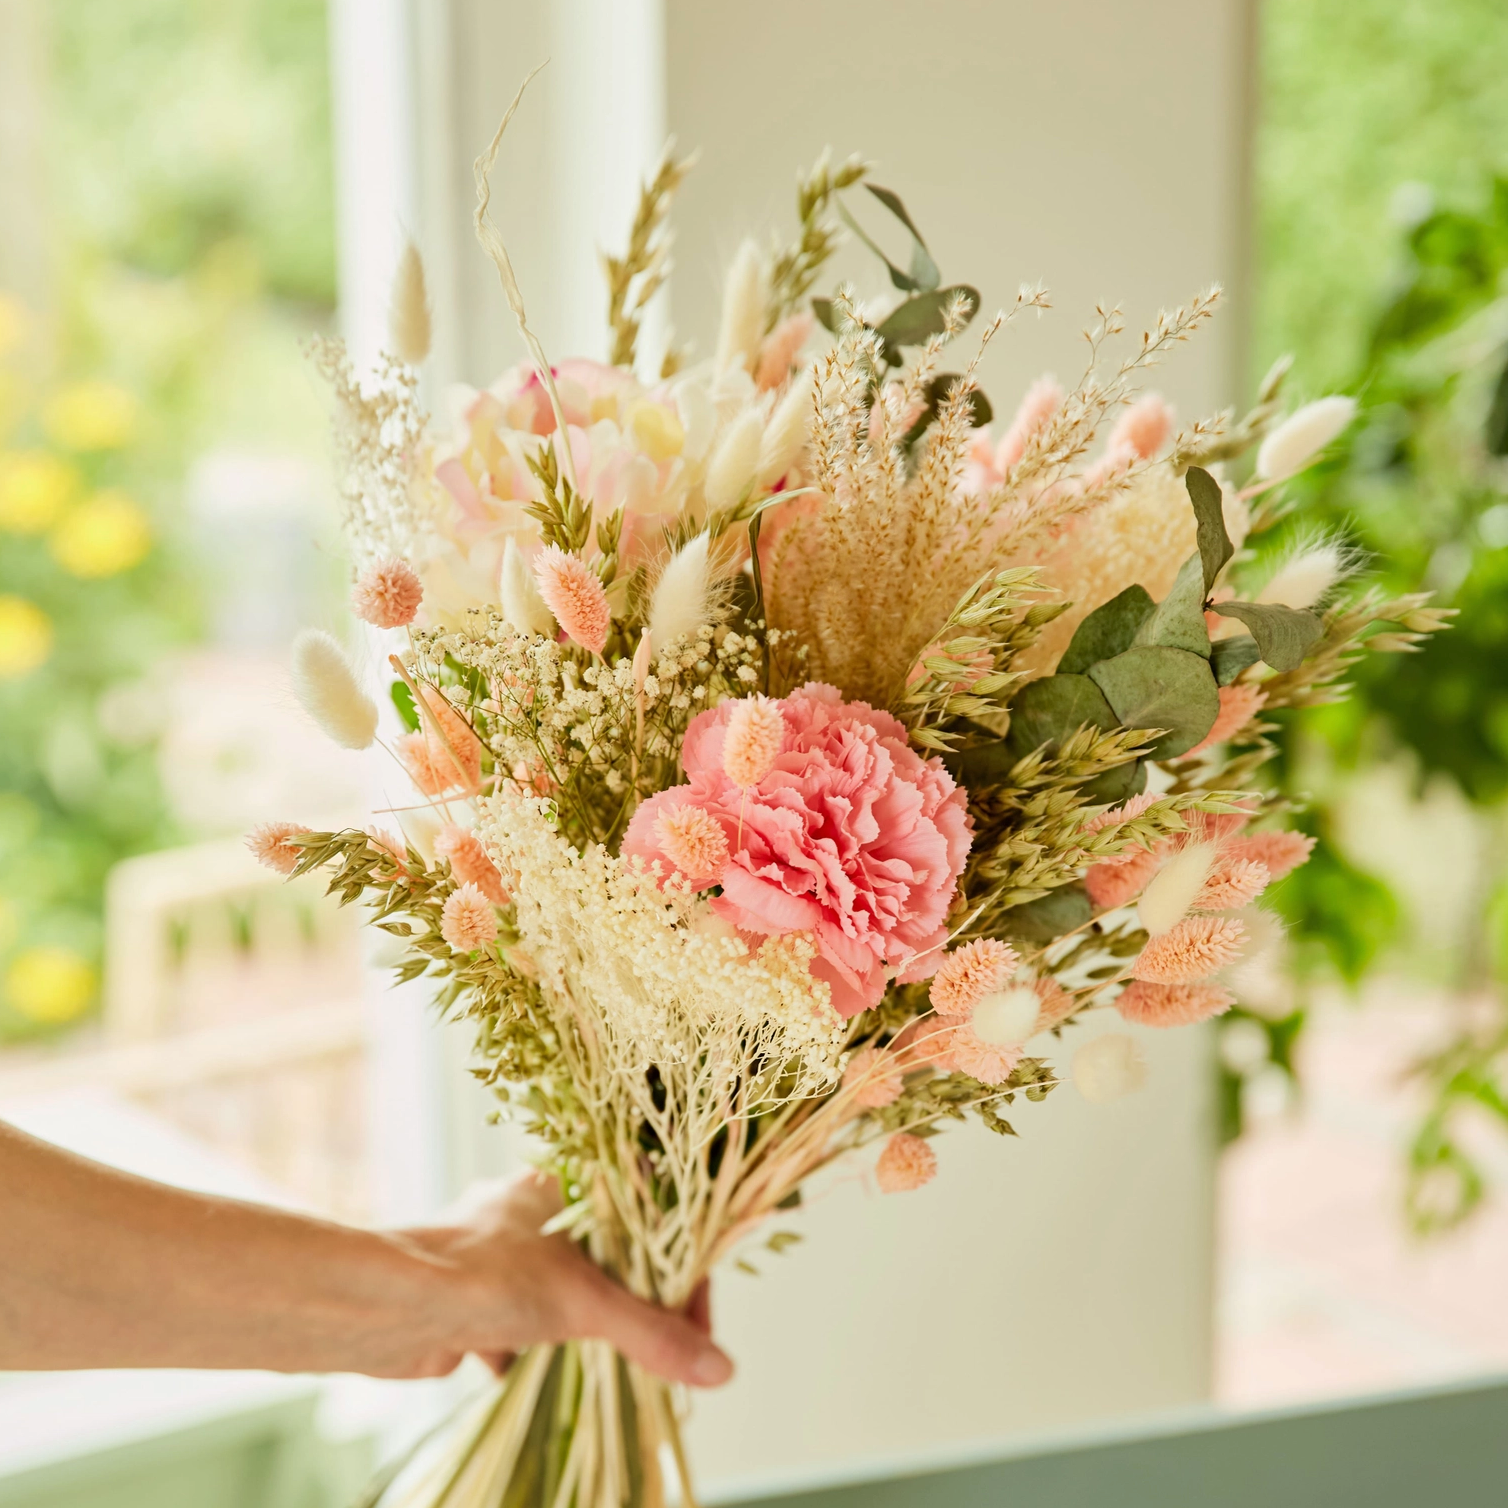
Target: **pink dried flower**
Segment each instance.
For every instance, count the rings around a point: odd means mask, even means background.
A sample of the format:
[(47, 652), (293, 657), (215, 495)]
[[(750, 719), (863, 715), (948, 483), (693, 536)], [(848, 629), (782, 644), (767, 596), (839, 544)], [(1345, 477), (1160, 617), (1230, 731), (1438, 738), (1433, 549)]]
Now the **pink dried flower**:
[(1239, 909), (1254, 900), (1269, 883), (1270, 876), (1266, 866), (1259, 861), (1222, 852), (1218, 856), (1202, 888), (1193, 903), (1193, 910), (1216, 911)]
[(291, 838), (312, 831), (307, 826), (285, 821), (270, 821), (258, 825), (246, 837), (246, 845), (257, 860), (268, 867), (284, 875), (292, 874), (303, 851), (301, 847), (290, 842)]
[(1265, 866), (1272, 881), (1280, 880), (1307, 860), (1316, 842), (1315, 838), (1294, 831), (1273, 829), (1257, 832), (1231, 842), (1228, 851), (1231, 856), (1253, 860)]
[(718, 818), (702, 808), (688, 803), (681, 805), (666, 805), (655, 815), (654, 834), (663, 855), (695, 889), (704, 889), (718, 881), (728, 861), (730, 849), (728, 838)]
[(395, 741), (394, 749), (416, 789), (425, 796), (437, 796), (455, 781), (445, 779), (445, 771), (437, 767), (433, 759), (430, 743), (421, 732), (412, 732), (401, 736)]
[(1154, 850), (1136, 848), (1129, 853), (1099, 862), (1088, 869), (1083, 879), (1092, 904), (1101, 909), (1114, 909), (1127, 904), (1143, 889), (1160, 867), (1165, 844)]
[(912, 1019), (890, 1043), (890, 1050), (908, 1071), (933, 1064), (938, 1057), (947, 1051), (951, 1038), (951, 1021), (929, 1013)]
[(1078, 1003), (1075, 996), (1070, 993), (1052, 976), (1043, 976), (1031, 982), (1031, 986), (1040, 997), (1042, 1004), (1035, 1027), (1034, 1034), (1051, 1030), (1072, 1014)]
[(403, 841), (386, 830), (372, 826), (365, 829), (366, 835), (373, 845), (388, 855), (400, 870), (407, 870), (407, 855)]
[(1141, 815), (1160, 798), (1154, 793), (1145, 791), (1130, 798), (1120, 805), (1106, 810), (1089, 819), (1084, 826), (1085, 833), (1099, 832), (1110, 826), (1133, 820)]
[(922, 1187), (935, 1176), (937, 1167), (935, 1154), (925, 1140), (910, 1133), (900, 1132), (891, 1136), (877, 1161), (875, 1172), (879, 1189), (885, 1193), (907, 1192)]
[(1190, 755), (1198, 754), (1231, 738), (1248, 724), (1266, 702), (1266, 693), (1255, 683), (1237, 683), (1219, 688), (1220, 707), (1215, 721), (1206, 737), (1188, 751)]
[(464, 717), (434, 688), (420, 685), (419, 695), (428, 716), (421, 715), (421, 731), (404, 735), (395, 742), (395, 750), (418, 790), (433, 797), (458, 786), (473, 790), (481, 779), (481, 749), (477, 737)]
[(945, 956), (929, 987), (932, 1006), (940, 1015), (962, 1017), (970, 1015), (978, 1001), (987, 995), (1003, 988), (1019, 962), (1018, 954), (1010, 946), (994, 939), (977, 939)]
[(436, 854), (449, 860), (453, 876), (459, 883), (472, 885), (495, 905), (507, 905), (509, 898), (500, 873), (480, 841), (473, 833), (454, 825), (446, 825), (434, 839), (434, 850)]
[(541, 596), (567, 636), (594, 654), (600, 655), (605, 646), (611, 619), (611, 614), (606, 592), (599, 577), (579, 556), (567, 552), (555, 545), (547, 545), (534, 557), (533, 568)]
[(622, 844), (623, 854), (672, 865), (655, 829), (666, 808), (696, 805), (718, 819), (733, 845), (712, 909), (742, 931), (770, 935), (810, 931), (819, 949), (811, 973), (832, 985), (834, 1007), (847, 1018), (879, 1002), (892, 975), (904, 982), (929, 977), (941, 962), (947, 915), (972, 839), (966, 796), (937, 759), (923, 759), (908, 743), (906, 729), (891, 715), (862, 703), (845, 703), (836, 688), (812, 682), (778, 702), (786, 737), (773, 766), (755, 788), (739, 787), (723, 767), (727, 730), (738, 701), (726, 701), (692, 719), (684, 737), (681, 758), (690, 783), (652, 796), (635, 811)]
[(784, 383), (814, 328), (814, 316), (809, 310), (790, 315), (782, 321), (764, 338), (760, 348), (755, 376), (756, 387), (762, 392), (777, 388)]
[(455, 951), (470, 952), (493, 941), (499, 932), (493, 905), (476, 885), (465, 882), (447, 898), (442, 911), (440, 932), (445, 941)]
[(1142, 459), (1151, 459), (1161, 451), (1172, 431), (1173, 411), (1159, 394), (1150, 393), (1143, 396), (1120, 417), (1109, 438), (1108, 447), (1111, 452), (1133, 456)]
[(1193, 1025), (1229, 1010), (1234, 1003), (1234, 996), (1225, 988), (1209, 983), (1170, 984), (1133, 980), (1122, 992), (1115, 1003), (1117, 1009), (1124, 1019), (1146, 1026), (1160, 1028)]
[(963, 1073), (987, 1085), (1001, 1085), (1009, 1078), (1021, 1056), (1021, 1044), (1002, 1045), (985, 1042), (978, 1037), (969, 1021), (946, 1024), (940, 1040), (932, 1043), (932, 1062), (945, 1072)]
[(1241, 809), (1226, 813), (1215, 813), (1195, 811), (1187, 814), (1189, 831), (1186, 841), (1194, 841), (1222, 843), (1238, 834), (1255, 812), (1260, 799), (1255, 794), (1237, 798), (1234, 804)]
[(727, 722), (723, 746), (723, 769), (728, 778), (740, 788), (756, 786), (773, 767), (781, 751), (785, 729), (779, 703), (762, 695), (736, 701)]
[(1010, 471), (1020, 460), (1030, 440), (1055, 414), (1064, 401), (1064, 392), (1060, 384), (1051, 376), (1043, 376), (1033, 383), (1022, 400), (1010, 426), (1002, 437), (995, 456), (995, 468), (1001, 476)]
[(414, 620), (423, 597), (423, 588), (419, 577), (404, 560), (392, 558), (369, 565), (359, 576), (352, 593), (352, 606), (357, 617), (379, 628), (387, 629), (406, 626)]
[(852, 1092), (854, 1103), (863, 1108), (881, 1108), (894, 1102), (902, 1092), (903, 1082), (897, 1055), (867, 1045), (854, 1052), (844, 1069), (843, 1086)]
[(1182, 984), (1203, 980), (1238, 957), (1246, 938), (1246, 929), (1240, 921), (1227, 917), (1196, 915), (1187, 917), (1165, 932), (1149, 940), (1131, 970), (1133, 978), (1151, 983)]

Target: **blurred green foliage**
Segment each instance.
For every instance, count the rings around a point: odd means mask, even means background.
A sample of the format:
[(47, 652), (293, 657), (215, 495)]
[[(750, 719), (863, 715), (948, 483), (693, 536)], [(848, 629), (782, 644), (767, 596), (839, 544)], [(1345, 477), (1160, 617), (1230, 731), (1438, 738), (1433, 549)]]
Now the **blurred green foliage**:
[(169, 714), (169, 656), (201, 634), (200, 569), (186, 537), (182, 482), (195, 457), (217, 444), (322, 453), (323, 419), (298, 344), (333, 308), (335, 273), (326, 17), (323, 0), (49, 0), (48, 120), (33, 122), (55, 200), (36, 211), (51, 218), (57, 265), (54, 307), (28, 309), (0, 288), (0, 1042), (53, 1031), (86, 1013), (98, 997), (104, 876), (116, 861), (179, 839), (158, 775), (156, 744)]
[[(1352, 430), (1296, 486), (1295, 524), (1275, 538), (1279, 550), (1319, 528), (1345, 539), (1367, 572), (1398, 591), (1428, 588), (1461, 616), (1420, 655), (1374, 655), (1358, 666), (1350, 702), (1286, 719), (1278, 777), (1299, 801), (1317, 749), (1330, 769), (1352, 769), (1379, 753), (1409, 750), (1422, 779), (1443, 775), (1484, 806), (1508, 796), (1508, 468), (1508, 195), (1508, 93), (1508, 9), (1490, 0), (1269, 0), (1263, 8), (1263, 119), (1258, 148), (1262, 274), (1256, 345), (1261, 360), (1292, 349), (1302, 382), (1357, 394), (1363, 408)], [(1300, 980), (1322, 971), (1353, 985), (1400, 939), (1402, 910), (1384, 882), (1350, 863), (1331, 839), (1332, 815), (1320, 799), (1300, 819), (1319, 840), (1312, 860), (1274, 891), (1273, 902), (1292, 927)], [(1508, 1121), (1508, 1027), (1499, 1011), (1419, 1067), (1435, 1100), (1411, 1151), (1408, 1204), (1416, 1225), (1431, 1229), (1456, 1222), (1476, 1204), (1486, 1185), (1454, 1133), (1457, 1110), (1468, 1103)], [(1483, 950), (1463, 960), (1461, 986), (1484, 983)], [(1222, 1096), (1240, 1101), (1229, 1069)]]

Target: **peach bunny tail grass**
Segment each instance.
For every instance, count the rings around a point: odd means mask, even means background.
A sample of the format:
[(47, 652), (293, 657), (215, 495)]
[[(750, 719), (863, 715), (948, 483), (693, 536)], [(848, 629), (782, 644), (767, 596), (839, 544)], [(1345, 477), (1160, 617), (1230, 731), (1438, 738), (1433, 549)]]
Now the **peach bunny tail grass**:
[(457, 951), (471, 952), (493, 941), (498, 935), (497, 919), (492, 904), (477, 886), (468, 883), (460, 886), (447, 900), (442, 911), (440, 932), (445, 942)]
[(1186, 984), (1204, 980), (1238, 957), (1246, 938), (1245, 925), (1233, 918), (1203, 915), (1188, 916), (1165, 932), (1149, 940), (1131, 970), (1133, 979), (1156, 984)]
[(1153, 1028), (1167, 1028), (1197, 1024), (1229, 1010), (1235, 1002), (1235, 996), (1228, 990), (1212, 983), (1166, 984), (1132, 981), (1115, 1001), (1116, 1009), (1125, 1020)]
[(1279, 880), (1307, 861), (1316, 842), (1315, 838), (1295, 831), (1273, 829), (1255, 833), (1234, 840), (1228, 845), (1227, 852), (1230, 856), (1256, 861), (1266, 868), (1272, 882)]
[(1239, 910), (1256, 898), (1269, 883), (1270, 875), (1267, 867), (1258, 860), (1227, 855), (1219, 856), (1191, 909), (1207, 911)]
[(434, 842), (435, 853), (449, 860), (452, 873), (458, 882), (475, 886), (494, 905), (507, 905), (509, 898), (500, 873), (475, 835), (457, 826), (449, 825), (442, 829)]
[(778, 704), (767, 696), (760, 695), (738, 701), (731, 712), (724, 735), (723, 760), (724, 772), (735, 785), (746, 788), (756, 785), (770, 772), (781, 752), (785, 734), (784, 719)]
[(973, 941), (949, 954), (943, 961), (930, 985), (930, 1001), (939, 1015), (954, 1017), (967, 1017), (982, 998), (1003, 988), (1019, 962), (1015, 949), (997, 940), (985, 938)]
[(605, 646), (611, 618), (607, 595), (600, 579), (581, 558), (554, 545), (547, 545), (537, 554), (533, 564), (540, 595), (566, 635), (594, 654), (600, 655)]
[(896, 1055), (867, 1045), (854, 1052), (846, 1065), (843, 1076), (843, 1087), (852, 1092), (854, 1103), (861, 1108), (870, 1109), (882, 1108), (894, 1102), (902, 1093), (903, 1081)]
[(937, 1170), (936, 1156), (925, 1140), (910, 1133), (900, 1132), (891, 1136), (877, 1161), (875, 1172), (879, 1188), (885, 1193), (906, 1192), (920, 1188), (932, 1180)]
[(281, 874), (288, 875), (292, 873), (302, 853), (302, 848), (288, 840), (299, 835), (308, 833), (312, 830), (306, 826), (290, 822), (270, 821), (258, 825), (245, 837), (246, 846), (259, 862)]
[(1229, 739), (1246, 726), (1265, 704), (1267, 695), (1256, 684), (1237, 683), (1219, 688), (1219, 709), (1214, 723), (1205, 738), (1188, 751), (1191, 757)]
[(1108, 444), (1111, 453), (1137, 456), (1142, 459), (1152, 459), (1164, 448), (1172, 432), (1174, 417), (1171, 408), (1159, 394), (1149, 392), (1127, 409), (1114, 426)]
[(1103, 861), (1091, 866), (1085, 874), (1085, 888), (1093, 904), (1100, 909), (1114, 909), (1127, 904), (1140, 892), (1157, 872), (1161, 864), (1162, 854), (1160, 850), (1135, 849), (1125, 856)]
[(352, 607), (357, 617), (378, 628), (388, 629), (406, 626), (413, 622), (423, 598), (423, 588), (419, 577), (404, 560), (393, 558), (374, 563), (362, 572), (352, 591)]

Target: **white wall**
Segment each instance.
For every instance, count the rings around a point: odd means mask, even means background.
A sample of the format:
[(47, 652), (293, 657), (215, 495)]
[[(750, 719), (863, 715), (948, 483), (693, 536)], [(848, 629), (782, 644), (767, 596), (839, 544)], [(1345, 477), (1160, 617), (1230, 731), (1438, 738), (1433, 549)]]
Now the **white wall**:
[[(520, 353), (489, 265), (470, 240), (471, 166), (523, 74), (546, 54), (553, 59), (509, 133), (495, 182), (494, 207), (546, 349), (600, 351), (593, 333), (605, 302), (585, 238), (616, 245), (626, 232), (634, 171), (650, 166), (664, 125), (703, 156), (675, 214), (678, 266), (671, 311), (676, 330), (710, 349), (719, 269), (743, 233), (789, 232), (793, 175), (824, 147), (863, 151), (912, 208), (947, 276), (977, 282), (989, 307), (1040, 276), (1054, 289), (1057, 312), (1012, 333), (992, 356), (985, 384), (1001, 408), (1042, 368), (1073, 376), (1082, 362), (1077, 335), (1100, 297), (1123, 301), (1133, 327), (1217, 277), (1235, 296), (1217, 328), (1170, 363), (1162, 386), (1188, 414), (1221, 406), (1236, 397), (1246, 259), (1244, 145), (1250, 56), (1249, 0), (1059, 0), (1055, 5), (765, 0), (757, 7), (682, 0), (558, 0), (552, 8), (499, 0), (414, 0), (418, 115), (416, 233), (432, 265), (442, 374), (483, 381)], [(735, 1385), (697, 1404), (692, 1446), (706, 1482), (892, 1457), (939, 1443), (982, 1439), (1203, 1398), (1209, 1375), (1213, 1158), (1206, 1035), (1147, 1034), (1153, 1081), (1138, 1100), (1096, 1109), (1065, 1090), (1017, 1116), (1020, 1141), (996, 1141), (971, 1128), (942, 1142), (942, 1178), (919, 1194), (883, 1200), (850, 1176), (789, 1224), (808, 1239), (755, 1280), (730, 1272), (717, 1286), (719, 1327), (742, 1366)], [(880, 287), (863, 255), (848, 252), (841, 269)]]

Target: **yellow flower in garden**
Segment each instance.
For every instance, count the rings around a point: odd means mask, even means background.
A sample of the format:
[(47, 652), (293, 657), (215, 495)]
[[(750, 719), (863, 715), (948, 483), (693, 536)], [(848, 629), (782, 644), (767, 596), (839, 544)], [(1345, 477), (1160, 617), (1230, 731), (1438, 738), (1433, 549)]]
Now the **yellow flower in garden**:
[(69, 513), (52, 533), (51, 553), (64, 569), (83, 579), (103, 578), (130, 569), (144, 558), (151, 546), (150, 523), (142, 509), (121, 492), (111, 490), (99, 492)]
[(0, 679), (14, 678), (27, 674), (45, 662), (51, 653), (53, 642), (53, 629), (49, 617), (31, 601), (14, 595), (0, 594)]
[(92, 1002), (96, 986), (95, 971), (86, 959), (69, 949), (49, 946), (28, 948), (17, 956), (6, 973), (6, 999), (13, 1009), (37, 1022), (56, 1024), (71, 1020), (81, 1014)]
[(24, 306), (12, 296), (0, 292), (0, 358), (8, 355), (20, 345), (26, 331), (27, 317)]
[(43, 408), (43, 422), (50, 437), (57, 443), (71, 450), (87, 451), (117, 448), (127, 443), (134, 435), (137, 418), (137, 404), (133, 396), (123, 388), (103, 381), (86, 381), (69, 385), (54, 395)]
[(19, 533), (39, 533), (51, 526), (78, 489), (79, 477), (74, 467), (60, 458), (43, 451), (20, 451), (0, 455), (0, 528)]

